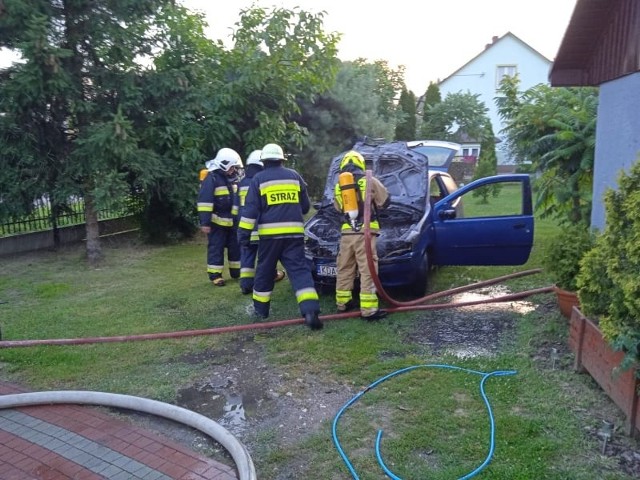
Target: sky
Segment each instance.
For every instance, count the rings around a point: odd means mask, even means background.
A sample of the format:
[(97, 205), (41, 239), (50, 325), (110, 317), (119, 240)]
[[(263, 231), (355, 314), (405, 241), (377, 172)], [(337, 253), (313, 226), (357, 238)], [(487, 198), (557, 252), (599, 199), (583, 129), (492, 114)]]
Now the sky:
[(387, 60), (392, 69), (404, 64), (406, 86), (418, 96), (424, 93), (429, 83), (444, 79), (483, 51), (495, 35), (501, 37), (509, 31), (550, 60), (555, 58), (577, 0), (393, 0), (389, 1), (335, 0), (229, 0), (223, 2), (208, 0), (181, 0), (187, 8), (205, 13), (209, 28), (206, 34), (211, 38), (223, 40), (227, 46), (231, 45), (230, 35), (242, 9), (255, 5), (267, 8), (274, 6), (291, 9), (297, 6), (308, 12), (326, 12), (323, 21), (324, 31), (342, 33), (342, 38), (338, 46), (338, 57), (345, 62), (361, 57), (372, 62), (379, 59)]
[[(386, 60), (392, 69), (404, 64), (406, 86), (418, 96), (423, 95), (430, 81), (436, 82), (445, 78), (479, 54), (494, 36), (501, 37), (509, 31), (551, 61), (556, 55), (577, 0), (392, 0), (387, 2), (354, 0), (180, 0), (187, 8), (205, 13), (209, 27), (206, 34), (211, 38), (222, 40), (227, 46), (231, 46), (231, 34), (242, 10), (254, 5), (266, 8), (274, 6), (290, 9), (297, 7), (312, 13), (325, 12), (323, 23), (325, 31), (340, 33), (342, 38), (338, 45), (338, 56), (343, 62), (363, 57), (369, 61)], [(0, 51), (0, 67), (6, 64), (10, 56)]]

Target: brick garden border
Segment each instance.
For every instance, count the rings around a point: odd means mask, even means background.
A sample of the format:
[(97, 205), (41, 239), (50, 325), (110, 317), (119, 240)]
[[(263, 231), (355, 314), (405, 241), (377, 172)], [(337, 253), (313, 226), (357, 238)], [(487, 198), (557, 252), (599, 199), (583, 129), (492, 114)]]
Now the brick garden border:
[(574, 369), (579, 372), (588, 372), (603, 390), (623, 412), (626, 416), (625, 433), (633, 437), (637, 436), (640, 430), (640, 403), (638, 390), (640, 386), (640, 379), (637, 378), (638, 368), (632, 368), (622, 371), (617, 371), (624, 356), (623, 351), (614, 351), (604, 339), (597, 325), (582, 314), (578, 307), (573, 307), (570, 322), (569, 348), (575, 353)]

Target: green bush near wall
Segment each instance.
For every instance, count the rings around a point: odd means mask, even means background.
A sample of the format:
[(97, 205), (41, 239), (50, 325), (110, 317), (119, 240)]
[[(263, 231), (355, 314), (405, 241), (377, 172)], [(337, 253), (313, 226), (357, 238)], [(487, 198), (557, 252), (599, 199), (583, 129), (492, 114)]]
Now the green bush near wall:
[(604, 336), (615, 348), (626, 352), (624, 367), (640, 360), (640, 161), (640, 157), (627, 173), (622, 173), (618, 179), (619, 190), (608, 190), (605, 196), (606, 228), (597, 238), (595, 247), (588, 252), (583, 259), (577, 282), (581, 308), (587, 316), (597, 319)]

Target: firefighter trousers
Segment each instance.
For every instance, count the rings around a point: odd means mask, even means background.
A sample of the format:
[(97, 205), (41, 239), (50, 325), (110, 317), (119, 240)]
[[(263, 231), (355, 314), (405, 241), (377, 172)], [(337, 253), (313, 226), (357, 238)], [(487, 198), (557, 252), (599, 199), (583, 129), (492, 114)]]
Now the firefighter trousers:
[(226, 249), (230, 276), (233, 278), (239, 278), (240, 274), (240, 249), (237, 238), (237, 231), (235, 227), (221, 227), (212, 223), (210, 232), (208, 236), (207, 261), (207, 271), (210, 281), (222, 276), (224, 266), (225, 254)]
[(279, 260), (287, 272), (302, 316), (308, 313), (318, 313), (320, 309), (318, 295), (314, 287), (314, 282), (310, 268), (304, 254), (304, 241), (303, 237), (285, 238), (277, 238), (271, 239), (261, 235), (258, 250), (258, 257), (254, 282), (253, 303), (256, 314), (264, 318), (269, 317), (270, 307), (270, 299), (274, 286), (274, 273)]
[[(352, 299), (352, 293), (356, 276), (359, 271), (360, 277), (360, 308), (362, 316), (369, 316), (378, 310), (378, 299), (375, 286), (367, 261), (364, 234), (343, 234), (341, 238), (337, 260), (336, 301), (338, 308), (343, 307)], [(377, 271), (378, 260), (376, 247), (377, 243), (376, 236), (371, 236), (371, 248), (373, 256), (373, 261)]]
[(256, 269), (256, 261), (258, 250), (258, 243), (251, 242), (248, 246), (241, 246), (240, 269), (240, 286), (242, 290), (253, 290), (254, 281)]

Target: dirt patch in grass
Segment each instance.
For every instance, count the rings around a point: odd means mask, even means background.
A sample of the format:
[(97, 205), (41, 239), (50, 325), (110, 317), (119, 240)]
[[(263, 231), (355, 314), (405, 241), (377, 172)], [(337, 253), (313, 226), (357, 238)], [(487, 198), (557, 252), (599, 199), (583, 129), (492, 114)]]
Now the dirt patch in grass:
[[(261, 436), (268, 435), (282, 447), (298, 443), (300, 439), (316, 429), (323, 420), (329, 419), (355, 394), (350, 387), (327, 379), (309, 375), (303, 377), (293, 376), (267, 363), (261, 346), (253, 342), (251, 335), (247, 335), (241, 342), (233, 346), (232, 361), (211, 366), (209, 375), (196, 384), (180, 390), (176, 401), (179, 405), (213, 418), (248, 446), (258, 447)], [(212, 351), (212, 356), (217, 357), (217, 353)]]
[[(297, 444), (319, 429), (323, 421), (332, 421), (336, 414), (357, 392), (354, 388), (316, 376), (293, 376), (266, 361), (262, 347), (253, 341), (253, 335), (247, 334), (223, 349), (180, 359), (185, 362), (210, 364), (207, 375), (197, 383), (181, 390), (176, 400), (177, 404), (215, 420), (237, 437), (258, 458), (268, 450), (286, 451), (287, 446)], [(528, 302), (505, 303), (425, 312), (424, 318), (405, 339), (421, 350), (460, 357), (496, 355), (502, 348), (509, 348), (519, 314), (535, 307)], [(594, 402), (576, 412), (584, 425), (584, 435), (591, 450), (580, 454), (607, 457), (608, 474), (624, 474), (640, 479), (640, 443), (619, 431), (625, 419), (618, 408), (598, 388), (594, 381)], [(194, 449), (233, 466), (232, 460), (218, 445), (198, 432), (169, 422), (135, 414), (135, 420)], [(541, 337), (534, 340), (532, 360), (542, 372), (558, 369), (573, 371), (572, 356), (566, 342)], [(278, 472), (269, 476), (275, 479), (302, 478), (307, 472), (305, 462), (298, 458), (288, 464), (280, 463)], [(494, 287), (489, 290), (451, 299), (455, 301), (469, 300), (483, 295), (487, 298), (506, 293)], [(557, 315), (557, 308), (553, 300), (535, 306), (541, 317)], [(616, 428), (605, 446), (602, 430), (605, 421), (613, 422)], [(572, 396), (580, 394), (583, 384), (570, 382), (561, 386)]]
[[(189, 363), (210, 363), (207, 375), (196, 383), (180, 390), (175, 403), (214, 420), (230, 432), (252, 452), (252, 456), (265, 454), (273, 450), (285, 451), (288, 446), (294, 445), (318, 430), (324, 420), (332, 421), (337, 412), (357, 393), (353, 388), (318, 376), (294, 376), (267, 363), (262, 346), (254, 342), (252, 334), (248, 334), (221, 350), (212, 350), (196, 355), (183, 357), (177, 360)], [(127, 416), (137, 424), (167, 436), (178, 442), (233, 467), (233, 461), (225, 450), (209, 438), (196, 430), (162, 419), (147, 415), (128, 412)], [(277, 478), (299, 478), (299, 468), (304, 469), (303, 465), (287, 465)], [(295, 463), (301, 464), (299, 457)]]

